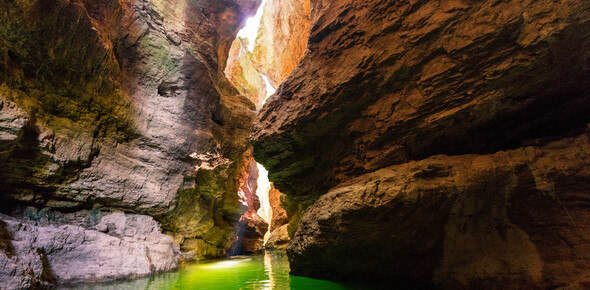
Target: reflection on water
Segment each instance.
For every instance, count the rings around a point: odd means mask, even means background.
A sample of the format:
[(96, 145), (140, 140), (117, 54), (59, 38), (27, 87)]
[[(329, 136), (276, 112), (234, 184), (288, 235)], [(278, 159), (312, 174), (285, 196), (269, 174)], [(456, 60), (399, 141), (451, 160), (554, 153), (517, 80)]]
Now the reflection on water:
[(289, 275), (289, 265), (285, 252), (267, 252), (263, 254), (226, 260), (202, 262), (190, 265), (175, 272), (158, 274), (153, 276), (132, 280), (105, 284), (78, 286), (70, 289), (86, 289), (90, 290), (123, 289), (352, 289), (333, 282)]

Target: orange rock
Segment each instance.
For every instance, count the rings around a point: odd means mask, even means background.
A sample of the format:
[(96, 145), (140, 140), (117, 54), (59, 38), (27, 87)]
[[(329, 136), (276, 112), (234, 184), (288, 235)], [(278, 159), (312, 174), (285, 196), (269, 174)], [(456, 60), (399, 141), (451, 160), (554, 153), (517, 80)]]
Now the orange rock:
[(281, 206), (281, 196), (282, 196), (281, 192), (274, 187), (271, 182), (271, 186), (269, 190), (269, 202), (272, 209), (272, 216), (270, 230), (272, 232), (289, 222), (289, 220), (287, 216), (287, 212)]
[(248, 51), (247, 44), (248, 39), (242, 39), (238, 38), (233, 42), (228, 59), (228, 64), (225, 70), (225, 74), (229, 80), (238, 90), (241, 94), (246, 96), (255, 104), (257, 109), (261, 108), (266, 96), (266, 85), (260, 74), (254, 66), (252, 59), (252, 53)]
[(292, 274), (319, 278), (348, 279), (390, 284), (405, 289), (409, 286), (443, 289), (530, 289), (562, 287), (569, 289), (585, 289), (590, 282), (590, 218), (587, 195), (590, 190), (590, 140), (585, 134), (574, 138), (567, 138), (539, 147), (528, 147), (486, 155), (434, 156), (426, 159), (388, 167), (350, 180), (328, 192), (306, 211), (288, 248)]
[(268, 77), (270, 83), (276, 88), (290, 75), (293, 70), (299, 63), (305, 51), (309, 34), (310, 24), (310, 0), (274, 0), (272, 1), (266, 1), (260, 26), (254, 49), (254, 61), (259, 71)]
[[(521, 146), (528, 139), (552, 136), (565, 136), (581, 132), (589, 121), (590, 112), (588, 72), (583, 69), (585, 56), (590, 50), (590, 37), (578, 27), (586, 27), (590, 21), (590, 4), (586, 1), (555, 2), (550, 0), (532, 1), (516, 0), (505, 2), (435, 1), (388, 2), (379, 1), (325, 1), (313, 1), (311, 30), (306, 53), (297, 67), (265, 105), (259, 114), (253, 135), (256, 157), (269, 171), (275, 186), (287, 195), (321, 195), (330, 188), (347, 179), (388, 166), (439, 154), (487, 153)], [(281, 38), (275, 41), (281, 47)]]

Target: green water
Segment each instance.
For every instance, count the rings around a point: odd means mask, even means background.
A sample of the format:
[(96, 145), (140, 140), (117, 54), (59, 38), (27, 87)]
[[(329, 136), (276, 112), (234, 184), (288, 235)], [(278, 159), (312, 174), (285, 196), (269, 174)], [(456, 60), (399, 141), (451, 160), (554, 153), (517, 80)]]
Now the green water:
[(139, 279), (99, 285), (76, 286), (76, 289), (152, 289), (323, 289), (353, 289), (334, 282), (289, 275), (289, 265), (285, 252), (267, 252), (261, 255), (242, 257), (224, 260), (202, 262), (189, 265), (182, 269), (175, 272), (158, 274), (153, 276)]

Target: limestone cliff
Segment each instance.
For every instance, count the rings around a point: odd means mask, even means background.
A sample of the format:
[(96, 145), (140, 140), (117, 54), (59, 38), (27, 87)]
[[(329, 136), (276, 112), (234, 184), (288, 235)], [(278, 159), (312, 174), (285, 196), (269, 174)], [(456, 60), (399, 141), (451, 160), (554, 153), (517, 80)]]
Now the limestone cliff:
[[(44, 211), (50, 217), (46, 226), (23, 234), (28, 236), (71, 229), (98, 240), (97, 247), (113, 237), (111, 229), (102, 234), (101, 219), (90, 213), (124, 211), (147, 219), (153, 217), (160, 223), (154, 231), (162, 231), (174, 237), (174, 243), (166, 241), (170, 260), (164, 267), (155, 266), (149, 250), (147, 268), (138, 267), (106, 274), (100, 273), (89, 274), (74, 267), (66, 277), (55, 271), (57, 282), (88, 279), (90, 275), (98, 279), (137, 275), (175, 268), (179, 250), (197, 255), (186, 258), (218, 257), (225, 254), (234, 237), (238, 220), (244, 210), (239, 201), (237, 176), (245, 165), (242, 160), (255, 111), (254, 105), (228, 82), (223, 73), (231, 43), (247, 17), (255, 12), (260, 0), (212, 1), (92, 1), (60, 1), (5, 1), (0, 4), (0, 168), (0, 212), (37, 223), (41, 217), (23, 214), (32, 211)], [(68, 264), (68, 257), (49, 253), (51, 248), (40, 244), (33, 246), (46, 253), (42, 264), (55, 269), (58, 263)], [(53, 228), (61, 225), (53, 218), (64, 213), (78, 213), (83, 222), (79, 227)], [(20, 235), (10, 218), (3, 218), (11, 235)], [(21, 285), (38, 281), (42, 266), (32, 270), (33, 279)], [(122, 249), (121, 259), (134, 259), (134, 252)], [(81, 252), (98, 250), (90, 244)], [(17, 273), (1, 267), (2, 274)], [(90, 268), (96, 260), (88, 260)]]
[(312, 1), (311, 30), (305, 54), (295, 71), (284, 81), (262, 109), (256, 122), (253, 140), (255, 158), (269, 170), (269, 178), (285, 196), (286, 209), (293, 221), (301, 219), (288, 250), (293, 273), (324, 278), (410, 283), (454, 289), (458, 287), (582, 287), (590, 270), (582, 253), (589, 244), (579, 230), (587, 227), (584, 192), (589, 179), (585, 155), (589, 144), (584, 132), (590, 120), (590, 71), (586, 66), (590, 45), (590, 5), (583, 1), (506, 1), (502, 2), (438, 1)]

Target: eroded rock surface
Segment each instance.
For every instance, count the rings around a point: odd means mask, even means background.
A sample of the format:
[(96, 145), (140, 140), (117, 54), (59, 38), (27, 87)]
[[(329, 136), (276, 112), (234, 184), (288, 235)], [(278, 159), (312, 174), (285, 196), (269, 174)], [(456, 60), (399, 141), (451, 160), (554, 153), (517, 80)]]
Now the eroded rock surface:
[(267, 240), (264, 245), (266, 249), (273, 250), (279, 249), (282, 250), (286, 249), (290, 241), (290, 238), (288, 234), (288, 224), (281, 225), (282, 226), (271, 231), (269, 236)]
[(229, 55), (228, 64), (224, 71), (229, 80), (238, 90), (242, 94), (246, 96), (255, 104), (257, 109), (261, 109), (266, 97), (266, 84), (258, 71), (255, 67), (252, 59), (253, 57), (252, 53), (248, 50), (248, 39), (237, 38), (232, 45)]
[(267, 76), (271, 84), (275, 89), (279, 85), (291, 74), (293, 70), (299, 63), (306, 49), (311, 22), (310, 17), (310, 0), (275, 0), (265, 2), (263, 9), (263, 13), (253, 53), (254, 62), (259, 72)]
[(18, 136), (22, 129), (25, 127), (29, 120), (29, 115), (24, 111), (17, 105), (11, 102), (0, 96), (0, 142), (0, 146), (6, 146), (5, 144), (18, 138)]
[[(16, 215), (27, 207), (82, 214), (94, 208), (112, 211), (120, 210), (160, 222), (163, 231), (174, 237), (174, 243), (188, 254), (183, 256), (190, 259), (225, 256), (237, 230), (237, 223), (244, 210), (239, 203), (237, 177), (245, 165), (241, 157), (249, 147), (248, 138), (255, 113), (255, 106), (228, 82), (223, 73), (231, 43), (247, 17), (256, 11), (260, 0), (212, 1), (61, 1), (9, 1), (0, 3), (0, 168), (1, 212)], [(97, 280), (144, 274), (168, 267), (150, 267), (148, 263), (137, 267), (136, 273), (129, 267), (108, 275), (97, 274)], [(57, 274), (56, 281), (83, 278), (87, 275), (72, 262), (57, 266), (51, 258), (47, 261), (52, 268), (70, 265), (72, 278)], [(101, 243), (90, 243), (80, 249), (79, 256), (86, 251), (91, 256), (102, 247)], [(130, 244), (130, 254), (121, 255), (131, 260), (143, 248)], [(50, 225), (32, 231), (64, 233)], [(92, 234), (110, 230), (109, 225), (100, 224)], [(87, 267), (97, 267), (98, 259), (90, 259)], [(84, 237), (84, 231), (76, 229), (76, 237)], [(107, 237), (108, 241), (116, 242), (121, 238)], [(115, 248), (114, 252), (123, 252), (126, 248)], [(138, 259), (146, 258), (142, 252)]]
[(253, 158), (250, 151), (248, 151), (245, 158), (248, 165), (241, 174), (240, 183), (241, 185), (238, 193), (240, 197), (240, 202), (247, 208), (245, 213), (239, 218), (238, 229), (236, 238), (229, 252), (233, 255), (240, 255), (256, 253), (264, 250), (264, 237), (269, 227), (268, 223), (259, 216), (257, 212), (261, 208), (260, 200), (256, 193), (257, 193), (259, 173), (256, 162)]
[(336, 279), (374, 280), (394, 284), (412, 283), (449, 289), (564, 287), (583, 288), (588, 285), (590, 243), (588, 235), (590, 227), (587, 206), (587, 195), (590, 190), (590, 144), (587, 134), (550, 143), (542, 147), (529, 147), (487, 155), (438, 156), (390, 167), (355, 178), (331, 190), (307, 210), (288, 249), (293, 274)]
[(262, 108), (253, 132), (254, 157), (269, 170), (269, 178), (285, 196), (283, 203), (291, 221), (286, 232), (294, 235), (288, 250), (293, 274), (321, 278), (370, 281), (444, 288), (486, 288), (587, 287), (589, 267), (586, 255), (588, 244), (584, 231), (590, 224), (585, 207), (588, 180), (588, 138), (584, 135), (590, 118), (590, 73), (584, 66), (590, 47), (590, 33), (581, 27), (590, 27), (590, 4), (582, 1), (513, 1), (500, 2), (440, 1), (313, 1), (311, 8), (311, 31), (303, 59)]
[(589, 3), (582, 1), (527, 1), (516, 0), (504, 2), (435, 1), (394, 2), (372, 1), (315, 1), (312, 6), (311, 29), (307, 51), (298, 67), (266, 103), (255, 126), (254, 143), (256, 159), (269, 170), (271, 179), (277, 188), (288, 195), (320, 195), (344, 180), (385, 167), (438, 154), (487, 153), (509, 148), (518, 148), (524, 139), (566, 135), (571, 131), (579, 133), (585, 126), (590, 110), (588, 72), (583, 67), (584, 57), (590, 50), (590, 35), (584, 28), (590, 24)]
[(159, 226), (151, 217), (140, 215), (127, 215), (120, 212), (105, 214), (99, 221), (99, 225), (104, 225), (101, 231), (68, 224), (56, 225), (41, 221), (19, 220), (0, 214), (0, 231), (2, 247), (0, 253), (0, 273), (3, 289), (25, 289), (51, 287), (55, 282), (66, 283), (99, 281), (123, 277), (144, 276), (157, 271), (168, 271), (177, 268), (178, 250), (174, 249), (172, 237), (162, 234)]
[[(268, 194), (269, 194), (269, 201), (271, 209), (271, 224), (269, 228), (270, 234), (265, 244), (265, 248), (270, 249), (284, 249), (287, 245), (290, 240), (288, 233), (288, 224), (290, 220), (288, 216), (287, 212), (282, 206), (281, 202), (281, 198), (283, 195), (280, 191), (276, 189), (272, 183), (271, 183)], [(299, 220), (292, 222), (293, 228)]]
[(288, 223), (288, 219), (287, 212), (283, 209), (281, 205), (281, 201), (282, 193), (278, 190), (271, 183), (269, 190), (269, 201), (272, 211), (270, 230), (273, 231)]
[(238, 225), (238, 229), (236, 245), (235, 249), (233, 249), (232, 254), (242, 255), (256, 253), (263, 251), (265, 249), (264, 244), (264, 237), (268, 229), (268, 223), (261, 218), (258, 214), (247, 211), (240, 219)]

